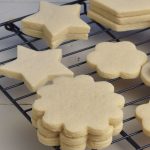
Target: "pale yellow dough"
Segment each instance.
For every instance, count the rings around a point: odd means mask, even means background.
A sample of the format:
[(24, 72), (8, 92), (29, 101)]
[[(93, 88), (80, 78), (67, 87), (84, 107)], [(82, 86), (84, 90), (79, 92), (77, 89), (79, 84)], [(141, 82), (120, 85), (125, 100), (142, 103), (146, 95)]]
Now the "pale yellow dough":
[[(66, 40), (70, 40), (68, 37), (68, 35), (73, 34), (83, 34), (88, 35), (88, 34), (90, 31), (90, 26), (83, 21), (80, 17), (81, 4), (80, 6), (79, 4), (73, 5), (59, 6), (45, 1), (41, 1), (40, 4), (40, 11), (35, 14), (28, 17), (27, 17), (21, 21), (22, 30), (25, 34), (41, 38), (44, 37), (47, 41), (51, 47), (52, 48), (54, 48), (58, 45), (53, 45), (52, 42), (58, 39), (62, 39), (60, 41)], [(33, 30), (38, 32), (30, 32), (30, 30)], [(39, 33), (39, 37), (38, 35)]]
[(132, 24), (144, 22), (149, 22), (150, 20), (150, 14), (137, 16), (125, 17), (117, 17), (114, 15), (113, 15), (107, 11), (104, 10), (99, 8), (95, 5), (90, 4), (92, 5), (90, 5), (90, 10), (97, 13), (99, 15), (103, 16), (103, 17), (108, 19), (109, 20), (117, 24), (123, 25), (128, 24)]
[(49, 130), (44, 127), (41, 120), (39, 119), (37, 122), (37, 129), (40, 134), (47, 138), (58, 138), (59, 136), (59, 132), (54, 132)]
[(61, 143), (65, 144), (69, 146), (74, 146), (83, 145), (84, 144), (85, 145), (87, 140), (87, 136), (82, 137), (78, 138), (70, 138), (66, 136), (62, 133), (60, 133), (60, 139)]
[[(79, 40), (84, 40), (88, 39), (88, 34), (69, 34), (65, 35), (62, 35), (62, 37), (58, 37), (60, 38), (53, 41), (49, 42), (51, 43), (48, 42), (49, 47), (51, 47), (55, 48), (59, 46), (61, 44), (67, 40), (65, 39), (70, 40), (76, 40), (81, 39)], [(47, 35), (43, 36), (43, 33), (38, 31), (36, 31), (29, 29), (24, 28), (24, 32), (27, 32), (25, 33), (33, 37), (42, 38), (46, 40), (47, 41), (49, 41), (49, 37), (45, 36)]]
[(87, 147), (91, 149), (103, 149), (107, 147), (111, 144), (112, 140), (112, 137), (111, 137), (105, 141), (87, 141)]
[(52, 85), (48, 85), (44, 87), (37, 91), (39, 98), (34, 102), (32, 107), (34, 111), (40, 114), (42, 119), (43, 125), (48, 129), (52, 131), (58, 132), (62, 132), (69, 137), (76, 137), (74, 138), (85, 136), (89, 134), (94, 134), (95, 133), (99, 135), (103, 135), (108, 132), (110, 128), (114, 128), (113, 129), (123, 121), (123, 113), (122, 109), (125, 101), (123, 96), (118, 94), (114, 93), (114, 86), (107, 82), (95, 82), (92, 77), (85, 75), (81, 75), (74, 78), (68, 77), (61, 77), (54, 79)]
[(124, 79), (132, 79), (137, 78), (140, 74), (141, 69), (144, 64), (146, 63), (147, 59), (148, 59), (146, 54), (143, 52), (137, 49), (135, 45), (133, 43), (126, 41), (122, 42), (116, 42), (118, 43), (110, 42), (105, 42), (97, 44), (94, 51), (87, 55), (87, 62), (91, 67), (96, 69), (99, 75), (100, 76), (104, 78), (112, 79), (120, 77)]
[(148, 0), (90, 0), (90, 4), (95, 4), (98, 8), (105, 9), (103, 10), (107, 11), (112, 14), (118, 17), (125, 17), (136, 16), (148, 14), (150, 13), (150, 1)]
[(45, 136), (41, 135), (37, 130), (37, 136), (40, 143), (47, 146), (59, 146), (60, 144), (59, 137), (51, 138), (43, 137)]
[(86, 146), (86, 144), (84, 144), (76, 146), (70, 146), (63, 143), (61, 143), (61, 149), (64, 150), (85, 150)]
[(36, 91), (38, 88), (42, 86), (56, 77), (61, 76), (73, 76), (73, 72), (66, 67), (61, 63), (62, 53), (61, 49), (57, 49), (42, 51), (35, 51), (28, 48), (22, 46), (18, 46), (17, 49), (17, 59), (13, 61), (6, 64), (0, 66), (0, 74), (8, 77), (13, 78), (20, 80), (23, 80), (28, 88), (32, 91)]
[(150, 101), (149, 103), (141, 105), (136, 108), (136, 115), (137, 119), (139, 119), (142, 123), (143, 130), (144, 134), (150, 137)]
[(141, 73), (141, 78), (145, 85), (150, 86), (150, 60), (149, 62), (145, 64), (142, 68)]
[(150, 27), (150, 21), (138, 23), (130, 24), (120, 25), (111, 21), (108, 19), (98, 14), (91, 10), (89, 10), (88, 13), (88, 17), (97, 22), (103, 25), (103, 26), (107, 26), (106, 27), (111, 29), (115, 31), (121, 32), (122, 31), (126, 31), (133, 30), (142, 29)]

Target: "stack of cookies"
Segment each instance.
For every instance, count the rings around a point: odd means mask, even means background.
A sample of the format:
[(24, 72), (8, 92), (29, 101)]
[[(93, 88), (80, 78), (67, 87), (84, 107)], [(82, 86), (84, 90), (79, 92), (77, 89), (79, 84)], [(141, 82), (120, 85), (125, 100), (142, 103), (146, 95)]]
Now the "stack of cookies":
[(131, 1), (133, 0), (90, 0), (90, 8), (88, 12), (88, 16), (95, 21), (113, 30), (118, 31), (125, 31), (139, 29), (150, 27), (150, 1), (137, 0)]
[(81, 5), (77, 4), (75, 5), (59, 6), (45, 1), (41, 1), (40, 4), (40, 11), (35, 14), (25, 18), (24, 18), (21, 23), (22, 27), (23, 34), (24, 33), (31, 36), (39, 38), (44, 38), (47, 42), (49, 46), (49, 47), (54, 48), (58, 47), (60, 44), (67, 40), (87, 39), (88, 39), (88, 35), (90, 31), (90, 26), (81, 19), (80, 16)]
[(81, 75), (73, 78), (71, 77), (63, 77), (55, 78), (52, 85), (48, 85), (44, 87), (37, 91), (39, 98), (34, 103), (32, 109), (32, 122), (33, 126), (37, 128), (37, 133), (39, 141), (43, 144), (49, 146), (60, 146), (62, 150), (85, 150), (86, 146), (92, 149), (101, 149), (106, 147), (110, 145), (112, 141), (112, 137), (120, 133), (123, 127), (123, 114), (122, 109), (124, 105), (124, 97), (119, 94), (114, 93), (114, 89), (113, 85), (107, 82), (95, 82), (92, 77), (85, 75)]

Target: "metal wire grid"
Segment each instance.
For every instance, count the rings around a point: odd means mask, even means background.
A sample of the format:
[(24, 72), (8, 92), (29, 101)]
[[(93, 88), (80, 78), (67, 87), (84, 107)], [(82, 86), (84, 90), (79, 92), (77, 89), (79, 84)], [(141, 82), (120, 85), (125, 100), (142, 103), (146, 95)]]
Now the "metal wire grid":
[[(6, 30), (14, 32), (6, 36), (0, 38), (0, 41), (8, 39), (12, 37), (17, 36), (23, 40), (23, 42), (19, 44), (28, 46), (33, 49), (37, 50), (41, 50), (48, 49), (48, 47), (47, 47), (43, 49), (38, 49), (33, 43), (41, 40), (37, 38), (32, 38), (31, 40), (27, 39), (25, 35), (20, 31), (20, 28), (14, 23), (18, 22), (26, 16), (18, 18), (17, 18), (10, 21), (4, 22), (0, 24), (0, 28), (5, 27)], [(32, 109), (31, 108), (25, 109), (19, 103), (20, 101), (30, 97), (34, 95), (36, 95), (36, 93), (31, 93), (15, 98), (13, 98), (9, 92), (11, 90), (21, 86), (25, 83), (21, 82), (20, 82), (15, 84), (5, 87), (2, 85), (0, 85), (0, 89), (4, 94), (17, 108), (26, 118), (27, 120), (31, 122), (31, 119), (29, 113), (30, 113)], [(125, 39), (132, 36), (137, 34), (137, 35), (143, 32), (149, 32), (150, 28), (145, 29), (136, 31), (134, 32), (129, 32), (128, 34), (124, 34), (123, 33), (121, 37), (116, 36), (116, 34), (109, 29), (108, 29), (97, 23), (93, 21), (89, 21), (88, 24), (90, 25), (94, 24), (98, 26), (100, 30), (89, 35), (89, 37), (104, 33), (108, 35), (108, 36), (112, 39), (108, 41), (114, 41), (118, 42), (123, 39)], [(150, 143), (145, 145), (139, 146), (141, 145), (132, 138), (142, 132), (142, 130), (138, 130), (128, 134), (128, 133), (123, 130), (120, 134), (122, 136), (116, 139), (111, 143), (114, 144), (122, 141), (125, 140), (131, 145), (132, 145), (134, 149), (139, 150), (150, 149)], [(144, 102), (150, 98), (150, 94), (145, 96), (139, 97), (126, 103), (125, 106), (126, 107), (137, 104), (138, 103)], [(142, 83), (137, 83), (139, 84), (134, 84), (130, 86), (117, 91), (117, 93), (123, 94), (144, 86), (144, 84)], [(94, 44), (87, 47), (73, 51), (63, 55), (63, 58), (67, 57), (72, 56), (75, 54), (86, 51), (95, 47), (95, 44)], [(81, 16), (86, 16), (87, 12), (87, 1), (85, 0), (77, 0), (66, 4), (75, 4), (77, 3), (83, 5), (84, 9), (83, 13), (81, 13)], [(86, 60), (78, 63), (68, 66), (68, 68), (72, 69), (83, 65), (86, 64)], [(14, 48), (16, 48), (17, 44), (12, 46), (1, 49), (0, 50), (0, 54), (3, 52), (11, 50)], [(124, 120), (124, 124), (131, 121), (135, 119), (135, 116), (133, 115)], [(0, 62), (0, 64), (3, 64), (12, 61), (16, 59), (16, 57), (14, 57)], [(137, 46), (150, 42), (150, 39), (146, 40), (143, 39), (143, 41), (139, 43), (136, 43)], [(97, 72), (93, 71), (88, 73), (87, 74), (92, 76), (96, 74), (96, 73)], [(122, 80), (120, 79), (121, 78), (113, 80), (109, 80), (109, 82), (113, 83), (116, 81)], [(69, 41), (62, 44), (63, 45), (74, 42), (76, 41), (74, 40), (70, 41)], [(0, 80), (6, 77), (4, 77), (4, 76), (0, 76)], [(147, 55), (150, 55), (150, 52), (148, 52)]]

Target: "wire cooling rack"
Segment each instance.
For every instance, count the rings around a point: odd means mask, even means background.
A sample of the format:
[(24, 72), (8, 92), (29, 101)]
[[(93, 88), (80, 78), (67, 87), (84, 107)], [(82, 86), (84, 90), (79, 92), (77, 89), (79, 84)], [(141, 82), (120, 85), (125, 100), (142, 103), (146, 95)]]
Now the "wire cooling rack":
[[(147, 53), (147, 55), (150, 55), (149, 49), (150, 43), (149, 32), (150, 34), (150, 28), (146, 28), (146, 29), (120, 33), (114, 32), (91, 20), (86, 16), (87, 12), (88, 5), (88, 1), (84, 0), (77, 0), (66, 4), (75, 4), (77, 3), (83, 5), (83, 12), (81, 12), (81, 17), (90, 25), (92, 29), (88, 41), (79, 41), (74, 40), (65, 42), (60, 46), (63, 50), (63, 63), (67, 65), (75, 74), (87, 74), (92, 76), (96, 80), (100, 80), (95, 71), (91, 70), (87, 65), (85, 59), (86, 55), (94, 48), (97, 43), (104, 41), (111, 41), (118, 42), (124, 40), (129, 40), (136, 44), (137, 47)], [(126, 144), (122, 148), (120, 145), (120, 149), (123, 150), (127, 149), (127, 144), (130, 148), (129, 149), (143, 150), (144, 149), (150, 150), (150, 139), (144, 135), (138, 122), (136, 121), (134, 113), (136, 105), (147, 102), (149, 98), (150, 100), (149, 88), (144, 85), (139, 79), (133, 80), (123, 80), (119, 78), (114, 80), (109, 80), (116, 88), (116, 92), (121, 94), (125, 96), (126, 100), (125, 108), (124, 113), (125, 111), (124, 127), (123, 131), (113, 140), (112, 145), (118, 144), (125, 140)], [(26, 46), (36, 50), (44, 50), (49, 48), (46, 45), (41, 39), (29, 37), (23, 34), (19, 28), (19, 24), (20, 20), (27, 16), (23, 16), (0, 24), (0, 32), (5, 30), (9, 33), (6, 36), (0, 37), (0, 41), (1, 43), (5, 42), (10, 39), (14, 38), (18, 38), (17, 43), (7, 47), (0, 49), (0, 60), (0, 64), (4, 64), (8, 62), (12, 61), (16, 59), (16, 48), (18, 44)], [(23, 82), (17, 81), (7, 78), (3, 76), (0, 76), (0, 89), (4, 94), (17, 108), (25, 117), (29, 121), (31, 122), (30, 114), (32, 109), (31, 110), (31, 105), (36, 96), (36, 93), (30, 93), (25, 87)], [(8, 59), (1, 59), (7, 51)], [(17, 93), (16, 95), (12, 94), (13, 92)], [(2, 83), (5, 79), (5, 84)], [(9, 54), (10, 50), (12, 53)], [(71, 60), (71, 63), (68, 61)], [(27, 101), (31, 100), (31, 102)]]

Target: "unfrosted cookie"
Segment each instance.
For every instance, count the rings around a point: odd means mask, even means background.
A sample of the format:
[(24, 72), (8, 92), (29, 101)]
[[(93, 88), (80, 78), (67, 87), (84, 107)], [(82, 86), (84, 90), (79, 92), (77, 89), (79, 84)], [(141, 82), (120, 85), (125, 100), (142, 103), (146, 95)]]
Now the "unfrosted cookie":
[(37, 129), (40, 134), (47, 138), (56, 138), (57, 137), (58, 139), (59, 135), (59, 132), (54, 132), (49, 130), (44, 127), (41, 120), (39, 119), (37, 123)]
[(86, 144), (87, 138), (87, 136), (85, 136), (78, 138), (71, 138), (66, 136), (62, 133), (60, 133), (60, 139), (61, 143), (65, 144), (69, 146), (76, 146)]
[(64, 131), (65, 135), (68, 135), (72, 137), (78, 137), (85, 136), (88, 134), (93, 134), (95, 133), (99, 135), (105, 134), (109, 129), (118, 125), (122, 122), (123, 118), (123, 114), (122, 109), (124, 105), (124, 97), (118, 94), (114, 93), (114, 87), (110, 83), (106, 82), (94, 82), (93, 78), (89, 76), (85, 75), (81, 75), (74, 78), (65, 77), (61, 77), (54, 79), (53, 84), (41, 88), (41, 89), (36, 92), (41, 97), (35, 101), (32, 107), (35, 112), (41, 113), (43, 125), (49, 130), (54, 131), (60, 132)]
[(48, 138), (42, 135), (37, 131), (37, 136), (40, 143), (47, 146), (59, 146), (60, 144), (59, 137)]
[(87, 63), (93, 68), (95, 68), (100, 76), (105, 78), (112, 79), (120, 77), (126, 79), (133, 79), (138, 77), (140, 73), (142, 65), (143, 65), (146, 63), (147, 59), (147, 55), (143, 52), (137, 49), (135, 45), (133, 43), (126, 41), (122, 42), (118, 42), (116, 43), (110, 42), (105, 42), (101, 43), (96, 46), (94, 51), (87, 55)]
[(142, 122), (143, 130), (143, 131), (145, 134), (146, 135), (150, 137), (150, 101), (149, 103), (141, 105), (136, 108), (136, 117)]
[(129, 24), (120, 25), (116, 23), (115, 23), (110, 20), (106, 18), (101, 15), (98, 14), (91, 10), (89, 10), (88, 13), (88, 17), (97, 22), (103, 25), (103, 26), (107, 26), (106, 27), (111, 29), (115, 31), (121, 32), (122, 31), (127, 31), (132, 30), (141, 29), (145, 28), (150, 27), (150, 21), (137, 23)]
[(62, 143), (61, 144), (61, 149), (64, 150), (85, 150), (86, 146), (86, 144), (79, 145), (77, 146), (70, 146), (66, 144)]
[(150, 16), (149, 14), (145, 15), (136, 16), (128, 17), (117, 17), (109, 12), (102, 9), (98, 8), (98, 6), (91, 4), (90, 6), (90, 10), (91, 10), (99, 15), (100, 15), (117, 24), (123, 25), (128, 24), (133, 24), (137, 23), (146, 22), (150, 21)]
[(150, 60), (149, 62), (145, 64), (142, 68), (141, 73), (141, 77), (142, 81), (146, 84), (144, 85), (150, 86)]
[(143, 0), (145, 1), (141, 0), (90, 0), (90, 4), (94, 4), (98, 7), (105, 10), (118, 17), (128, 17), (141, 15), (148, 14), (150, 13), (150, 1), (148, 0)]
[(0, 74), (8, 77), (13, 78), (20, 80), (23, 80), (28, 88), (33, 91), (35, 91), (49, 81), (50, 81), (54, 78), (60, 76), (73, 76), (73, 72), (66, 67), (61, 63), (62, 54), (61, 49), (48, 50), (44, 51), (35, 51), (28, 48), (22, 46), (18, 46), (17, 49), (18, 56), (17, 59), (4, 65), (1, 65), (0, 68)]
[[(55, 48), (53, 47), (58, 47), (59, 45), (65, 41), (67, 40), (65, 39), (70, 40), (76, 40), (81, 39), (79, 40), (84, 39), (82, 40), (88, 39), (88, 34), (66, 34), (68, 35), (63, 35), (57, 39), (53, 41), (52, 41), (49, 43), (48, 43), (50, 47)], [(43, 38), (43, 39), (47, 40), (47, 39), (43, 34), (42, 32), (36, 31), (29, 29), (23, 28), (25, 29), (23, 29), (25, 33), (33, 37)]]
[[(59, 6), (45, 1), (41, 1), (40, 4), (40, 8), (39, 12), (35, 13), (35, 14), (30, 16), (23, 19), (21, 23), (22, 27), (22, 31), (26, 34), (32, 36), (46, 39), (46, 40), (51, 48), (55, 48), (56, 47), (61, 43), (66, 40), (75, 39), (87, 39), (87, 36), (90, 31), (90, 26), (87, 24), (81, 19), (80, 20), (80, 15), (81, 5), (75, 4), (77, 5), (73, 5)], [(84, 36), (75, 36), (78, 34), (82, 34)]]
[(111, 144), (112, 140), (112, 137), (111, 137), (105, 141), (87, 141), (87, 147), (91, 149), (103, 149), (107, 147)]

